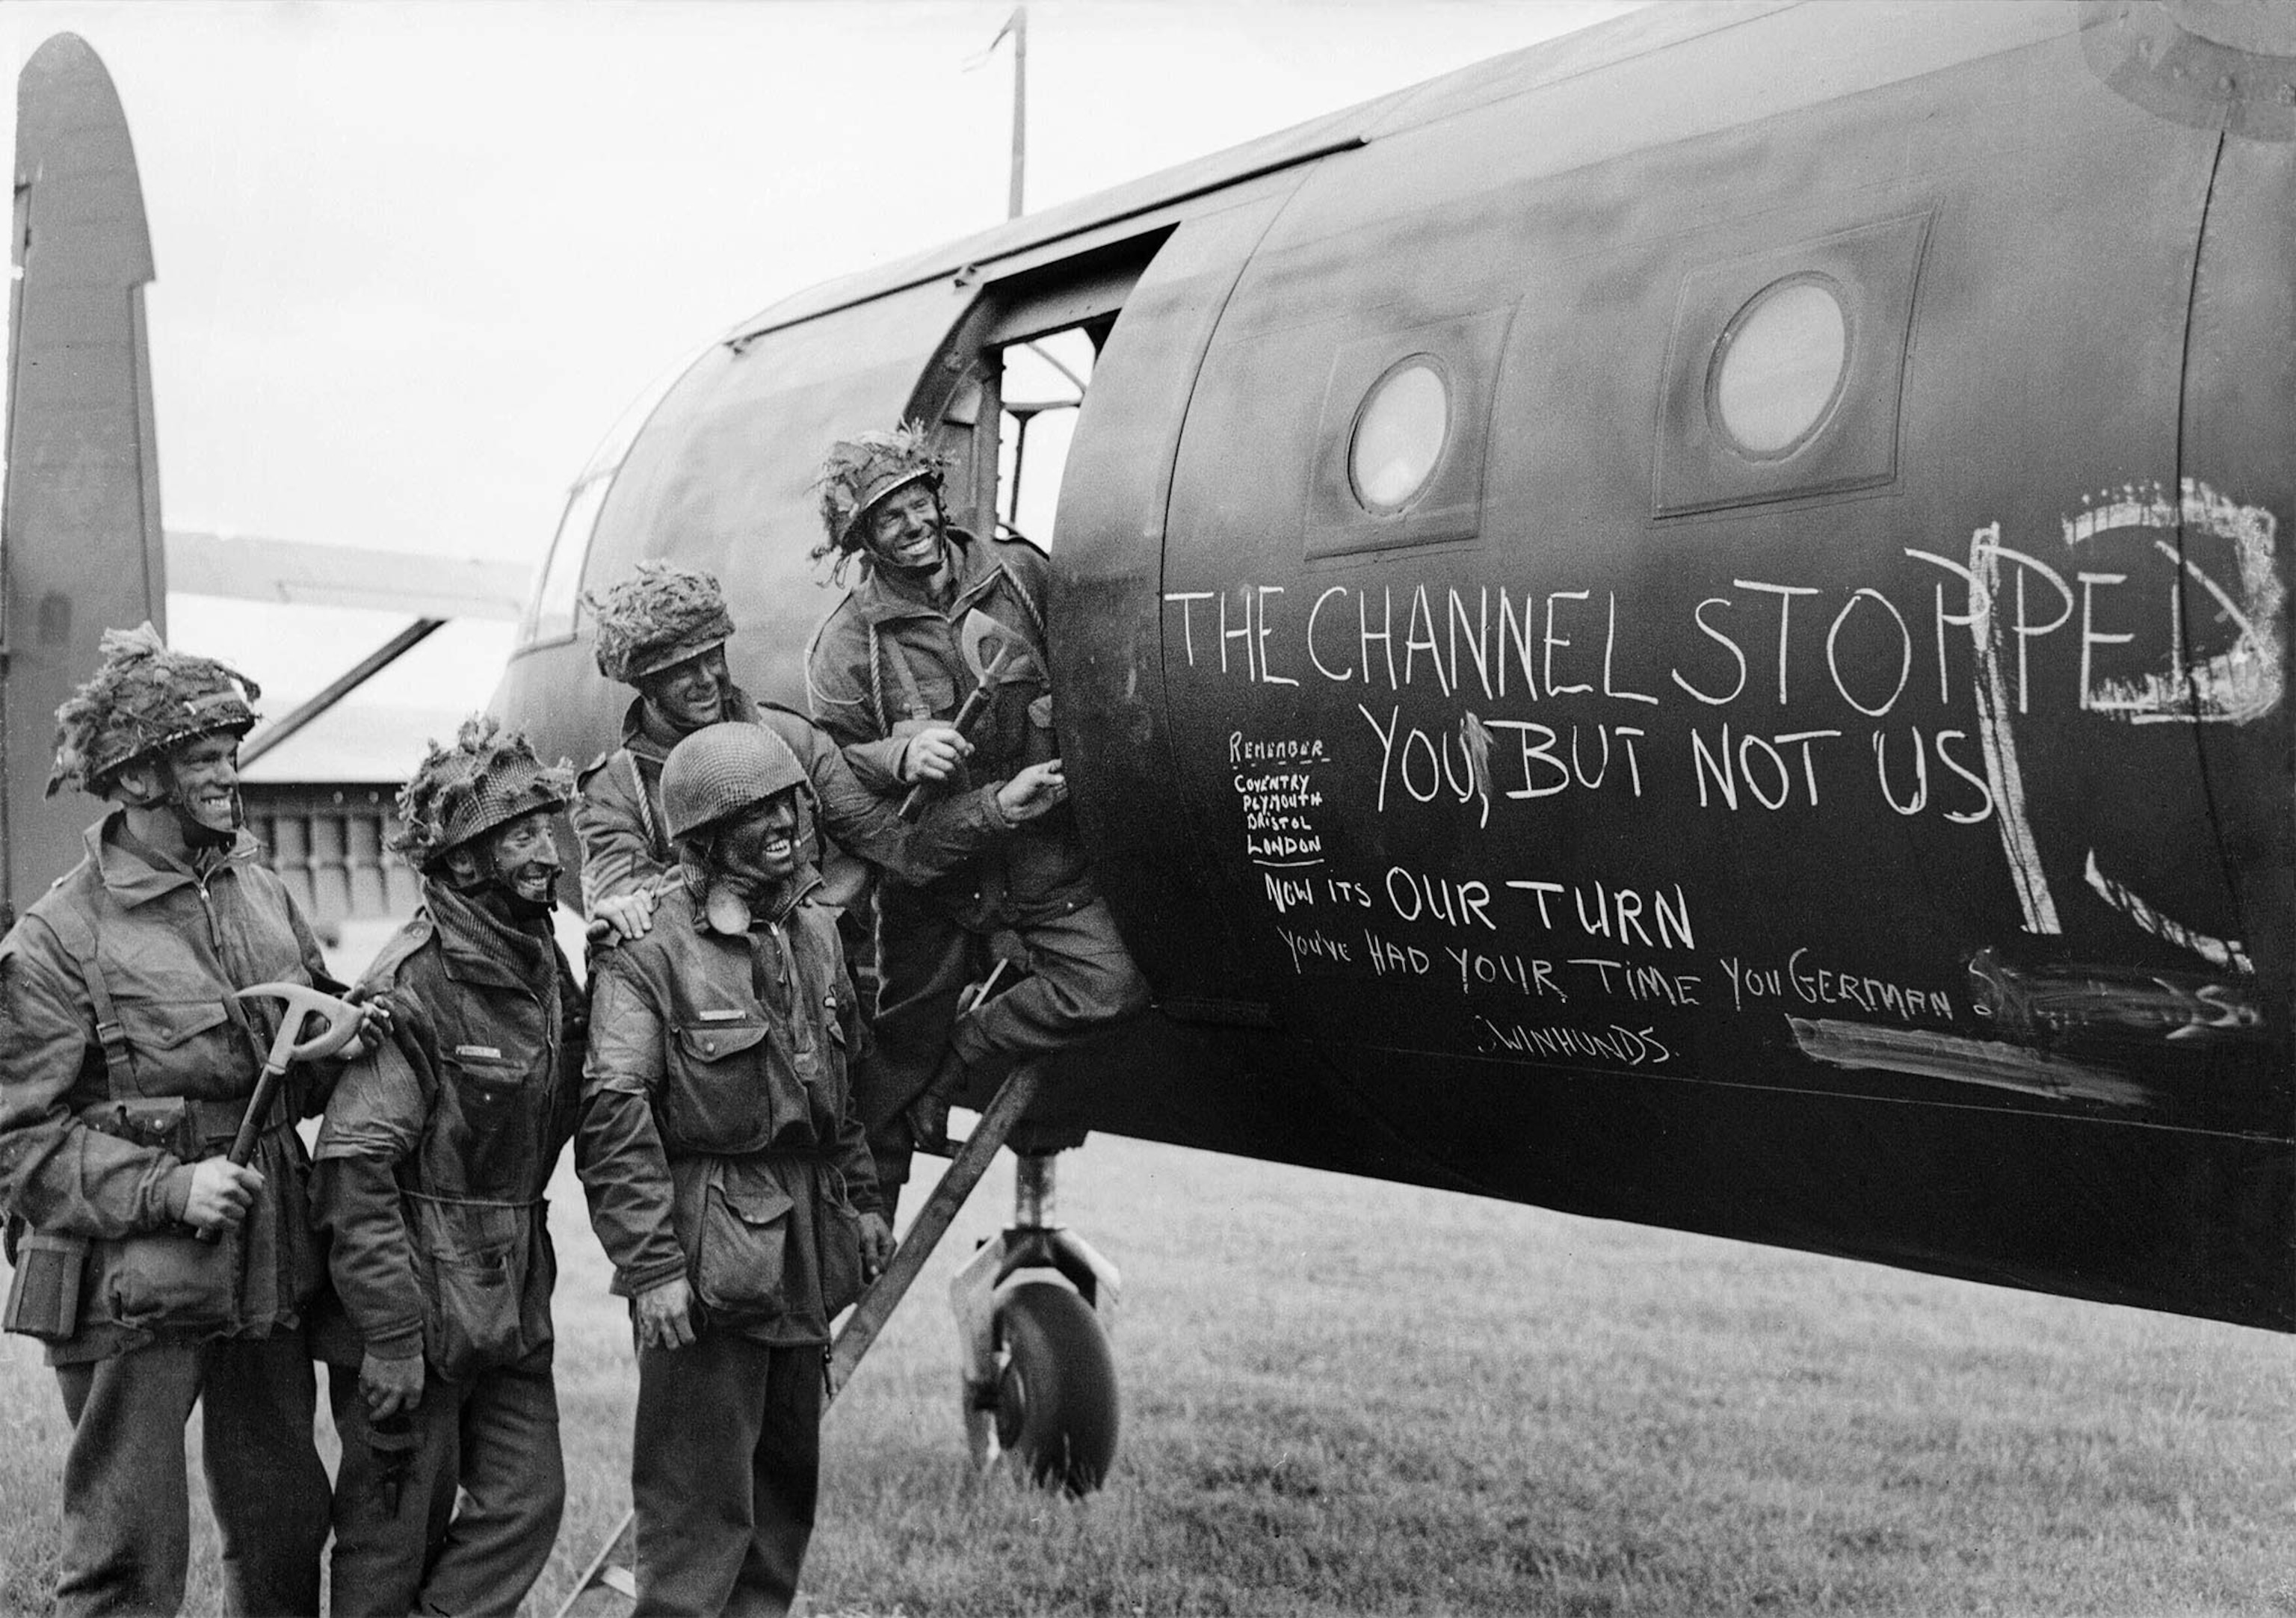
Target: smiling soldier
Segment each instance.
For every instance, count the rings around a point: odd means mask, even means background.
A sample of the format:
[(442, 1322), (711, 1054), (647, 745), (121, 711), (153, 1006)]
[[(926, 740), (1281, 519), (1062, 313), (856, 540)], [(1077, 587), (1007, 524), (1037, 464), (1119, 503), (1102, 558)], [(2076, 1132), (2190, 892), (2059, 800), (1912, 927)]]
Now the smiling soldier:
[[(833, 559), (834, 578), (857, 559), (862, 576), (821, 628), (808, 656), (808, 678), (816, 720), (841, 743), (857, 774), (882, 789), (920, 778), (961, 788), (974, 774), (1008, 774), (1055, 754), (1052, 695), (1042, 678), (1000, 682), (968, 749), (947, 751), (939, 739), (978, 681), (962, 653), (960, 624), (977, 611), (1025, 645), (1037, 670), (1049, 668), (1044, 604), (1049, 582), (1046, 557), (1023, 539), (982, 539), (948, 523), (942, 504), (943, 465), (920, 429), (912, 426), (833, 445), (816, 480), (825, 537), (812, 554)], [(945, 1151), (947, 1097), (972, 1084), (993, 1081), (1015, 1060), (1049, 1053), (1145, 1008), (1150, 994), (1099, 893), (1070, 812), (1046, 814), (1004, 842), (928, 883), (889, 882), (881, 891), (876, 1054), (867, 1071), (863, 1105), (877, 1141), (895, 1138), (879, 1167), (892, 1191), (906, 1179), (908, 1144)], [(1001, 931), (1024, 945), (1029, 975), (1006, 993), (962, 1010), (968, 984), (982, 976), (986, 940)]]
[[(945, 800), (914, 826), (854, 775), (835, 742), (801, 713), (750, 697), (732, 678), (724, 647), (735, 630), (718, 581), (709, 574), (667, 563), (644, 563), (603, 595), (586, 597), (595, 625), (594, 655), (601, 672), (638, 692), (625, 717), (620, 743), (582, 771), (573, 817), (582, 844), (585, 906), (592, 916), (624, 913), (603, 909), (673, 884), (677, 860), (663, 825), (660, 784), (662, 764), (675, 743), (707, 725), (734, 719), (757, 724), (793, 753), (810, 789), (800, 800), (800, 853), (824, 875), (824, 901), (847, 907), (856, 902), (866, 880), (853, 855), (914, 881), (931, 880), (1054, 806), (1063, 792), (1057, 766), (1015, 772), (1014, 777)], [(953, 760), (964, 746), (946, 727), (935, 745)]]
[(660, 774), (664, 821), (680, 858), (680, 878), (644, 936), (596, 957), (579, 1160), (597, 1234), (615, 1267), (614, 1290), (632, 1298), (639, 1368), (633, 1466), (638, 1614), (786, 1612), (814, 1524), (827, 1323), (883, 1262), (892, 1244), (847, 1076), (858, 1018), (831, 908), (814, 902), (821, 879), (799, 858), (798, 804), (804, 776), (789, 751), (752, 723), (710, 725), (676, 743)]
[(196, 1403), (204, 1417), (204, 1465), (229, 1603), (240, 1614), (316, 1614), (328, 1482), (314, 1443), (316, 1387), (304, 1318), (324, 1276), (308, 1213), (308, 1161), (292, 1124), (322, 1095), (334, 1067), (291, 1066), (263, 1117), (246, 1167), (228, 1157), (274, 1038), (278, 1001), (234, 994), (261, 982), (329, 983), (316, 940), (242, 823), (235, 760), (258, 689), (223, 663), (168, 650), (149, 625), (104, 635), (99, 670), (61, 710), (53, 791), (70, 783), (115, 805), (86, 834), (87, 854), (0, 940), (0, 1174), (13, 1272), (6, 1328), (45, 1339), (73, 1429), (63, 1476), (59, 1614), (175, 1613), (184, 1597), (190, 1539), (184, 1425)]
[(314, 1213), (333, 1235), (331, 1266), (348, 1332), (322, 1332), (342, 1459), (334, 1493), (331, 1611), (338, 1617), (434, 1613), (512, 1614), (549, 1557), (565, 1492), (554, 1377), (550, 1298), (556, 1274), (543, 1195), (577, 1118), (584, 1004), (550, 929), (560, 862), (550, 823), (571, 798), (570, 770), (546, 768), (524, 739), (484, 716), (464, 723), (452, 749), (433, 747), (399, 794), (394, 849), (422, 875), (422, 905), (371, 968), (365, 982), (393, 1007), (393, 1038), (344, 1072), (318, 1142)]

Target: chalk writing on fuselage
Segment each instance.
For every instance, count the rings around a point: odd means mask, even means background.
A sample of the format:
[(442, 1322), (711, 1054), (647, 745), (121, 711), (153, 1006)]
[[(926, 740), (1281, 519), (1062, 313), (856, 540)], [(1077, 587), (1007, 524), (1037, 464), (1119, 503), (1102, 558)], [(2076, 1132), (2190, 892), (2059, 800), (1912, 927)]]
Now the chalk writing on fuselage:
[[(1852, 790), (1872, 793), (1901, 817), (1932, 813), (1964, 826), (1996, 820), (2021, 880), (2034, 881), (2009, 721), (2047, 703), (2138, 723), (2254, 719), (2278, 704), (2284, 678), (2273, 516), (2188, 480), (2177, 497), (2155, 483), (2128, 485), (2062, 525), (2062, 544), (2079, 560), (2112, 536), (2179, 529), (2219, 539), (2232, 563), (2155, 539), (2144, 571), (2062, 567), (2003, 541), (1998, 523), (1973, 530), (1964, 559), (1907, 545), (1898, 554), (1936, 572), (1928, 584), (1824, 586), (1741, 576), (1695, 603), (1680, 636), (1638, 632), (1616, 591), (1397, 583), (1325, 585), (1299, 611), (1282, 585), (1167, 593), (1168, 647), (1190, 673), (1274, 686), (1343, 686), (1389, 695), (1352, 703), (1380, 761), (1374, 809), (1447, 799), (1477, 804), (1485, 825), (1495, 804), (1595, 790), (1640, 800), (1677, 778), (1702, 810), (1728, 813), (1816, 809)], [(2191, 588), (2210, 596), (2232, 643), (2208, 656), (2185, 644)], [(1890, 718), (1932, 675), (1938, 708), (1974, 703), (1972, 719), (1958, 727)], [(2053, 685), (2034, 669), (2034, 647), (2066, 637), (2069, 685)], [(1654, 710), (1728, 710), (1663, 739), (1653, 734)], [(1826, 712), (1830, 723), (1780, 727), (1753, 720), (1755, 707)], [(1529, 717), (1527, 705), (1608, 704), (1616, 716)], [(2051, 931), (2049, 908), (2037, 897), (2027, 903), (2033, 931)], [(1649, 663), (1652, 645), (1674, 648), (1663, 669)]]

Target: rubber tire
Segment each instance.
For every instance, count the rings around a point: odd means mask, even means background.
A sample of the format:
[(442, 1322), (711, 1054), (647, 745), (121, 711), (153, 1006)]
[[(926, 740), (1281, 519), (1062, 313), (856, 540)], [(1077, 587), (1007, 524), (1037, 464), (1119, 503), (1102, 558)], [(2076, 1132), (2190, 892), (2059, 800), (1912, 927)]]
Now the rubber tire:
[(1041, 1486), (1056, 1485), (1074, 1497), (1099, 1488), (1115, 1456), (1119, 1425), (1118, 1385), (1111, 1345), (1095, 1313), (1075, 1292), (1052, 1282), (1029, 1282), (1013, 1288), (999, 1304), (996, 1323), (1001, 1363), (997, 1386), (996, 1430), (999, 1447), (1019, 1477)]

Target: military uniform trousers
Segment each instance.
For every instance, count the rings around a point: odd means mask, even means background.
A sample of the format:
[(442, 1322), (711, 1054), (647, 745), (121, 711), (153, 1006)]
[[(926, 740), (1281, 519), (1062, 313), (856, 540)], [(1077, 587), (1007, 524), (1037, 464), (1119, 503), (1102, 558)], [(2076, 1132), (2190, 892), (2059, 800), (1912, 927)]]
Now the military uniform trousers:
[(1008, 929), (1026, 946), (1029, 975), (977, 1009), (957, 1017), (959, 995), (985, 970), (983, 940), (924, 895), (890, 885), (881, 890), (879, 940), (880, 1001), (873, 1027), (876, 1049), (854, 1077), (855, 1104), (865, 1125), (888, 1219), (908, 1174), (912, 1146), (903, 1113), (931, 1084), (945, 1052), (953, 1051), (974, 1077), (994, 1082), (1019, 1061), (1064, 1048), (1098, 1028), (1144, 1010), (1151, 991), (1119, 938), (1105, 900), (1095, 899), (1069, 912)]
[(461, 1382), (427, 1375), (421, 1400), (410, 1417), (414, 1436), (393, 1511), (377, 1477), (365, 1403), (350, 1367), (330, 1367), (330, 1400), (343, 1450), (334, 1502), (330, 1611), (333, 1618), (403, 1618), (410, 1613), (511, 1617), (548, 1561), (562, 1514), (565, 1485), (554, 1375), (546, 1359), (539, 1365), (488, 1367)]
[(771, 1346), (726, 1328), (702, 1324), (686, 1348), (640, 1347), (633, 1460), (637, 1597), (631, 1618), (780, 1618), (789, 1611), (813, 1528), (817, 1491), (824, 1366), (822, 1345)]
[(226, 1600), (237, 1614), (317, 1614), (320, 1556), (327, 1534), (327, 1478), (314, 1443), (316, 1378), (303, 1332), (291, 1328), (264, 1338), (218, 1338), (193, 1343), (162, 1341), (109, 1358), (55, 1367), (72, 1434), (63, 1473), (63, 1540), (56, 1610), (62, 1618), (176, 1613), (184, 1601), (189, 1548), (185, 1428), (195, 1403), (201, 1409), (204, 1472), (220, 1540)]

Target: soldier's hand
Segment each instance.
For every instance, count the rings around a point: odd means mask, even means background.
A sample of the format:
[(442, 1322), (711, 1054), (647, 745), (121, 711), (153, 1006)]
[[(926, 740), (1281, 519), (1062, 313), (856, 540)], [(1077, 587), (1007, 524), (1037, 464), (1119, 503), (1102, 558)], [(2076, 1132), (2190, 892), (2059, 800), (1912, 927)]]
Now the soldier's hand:
[(639, 1344), (676, 1350), (691, 1344), (694, 1339), (689, 1316), (691, 1299), (689, 1285), (685, 1277), (676, 1277), (636, 1296), (636, 1323)]
[(1057, 759), (1026, 767), (999, 789), (996, 801), (1007, 821), (1021, 825), (1039, 817), (1066, 800), (1067, 793), (1062, 760)]
[(381, 1421), (415, 1409), (422, 1395), (426, 1365), (422, 1354), (396, 1359), (385, 1359), (370, 1351), (364, 1354), (359, 1372), (359, 1384), (371, 1421)]
[(947, 781), (964, 758), (973, 751), (972, 744), (952, 727), (939, 724), (920, 731), (910, 738), (900, 758), (900, 777), (904, 783)]
[(195, 1163), (183, 1219), (203, 1234), (218, 1236), (242, 1224), (265, 1181), (257, 1170), (231, 1163), (226, 1157), (214, 1157)]
[(656, 901), (652, 890), (641, 890), (602, 899), (596, 904), (586, 929), (586, 938), (593, 943), (622, 944), (644, 936), (650, 929)]
[(873, 1280), (882, 1272), (890, 1261), (895, 1244), (890, 1225), (882, 1215), (873, 1211), (861, 1214), (859, 1233), (864, 1277)]
[(393, 1026), (393, 1011), (387, 995), (375, 995), (370, 989), (355, 988), (346, 998), (357, 1006), (360, 1019), (355, 1036), (358, 1055), (370, 1055), (388, 1040)]

